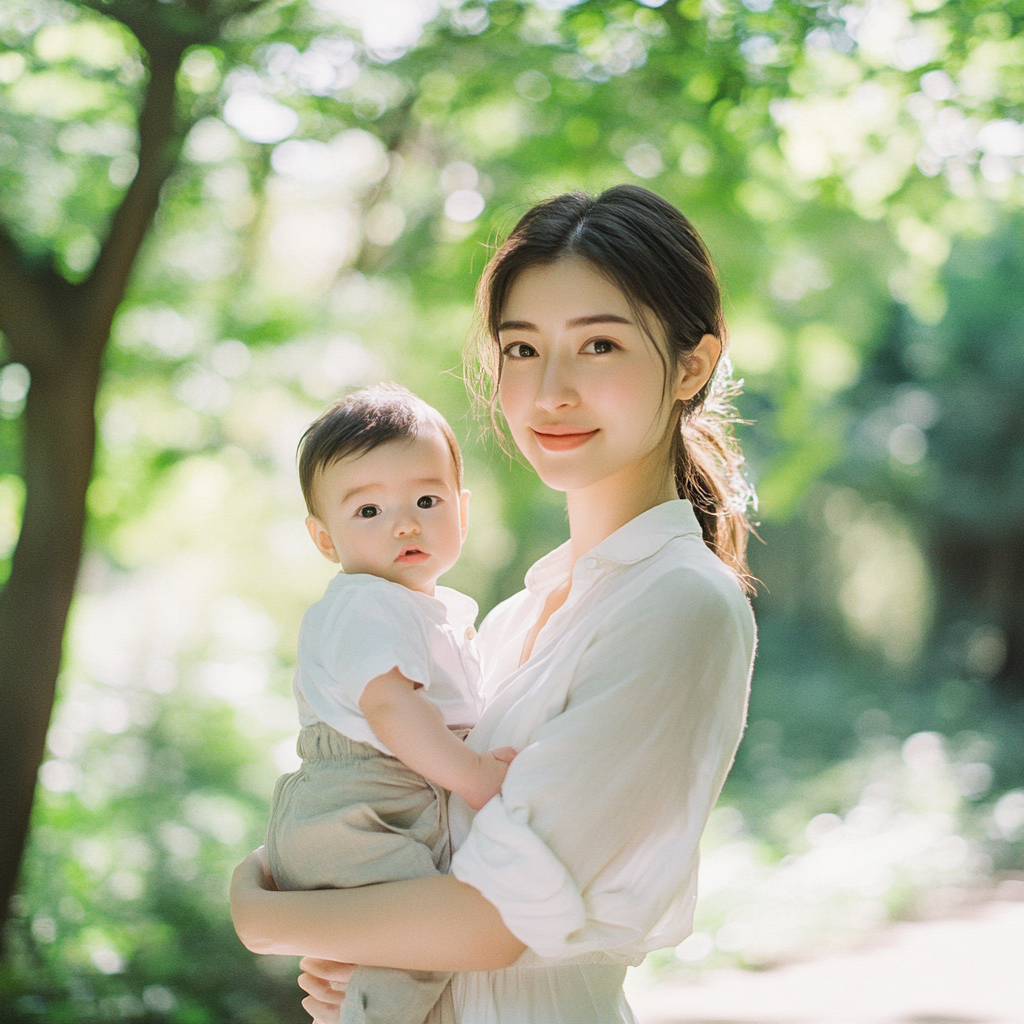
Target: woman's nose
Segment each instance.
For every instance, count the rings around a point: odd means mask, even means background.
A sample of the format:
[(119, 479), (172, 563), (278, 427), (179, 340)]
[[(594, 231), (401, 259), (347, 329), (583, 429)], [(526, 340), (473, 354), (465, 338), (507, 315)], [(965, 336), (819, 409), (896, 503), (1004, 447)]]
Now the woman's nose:
[(542, 409), (549, 412), (562, 411), (573, 408), (579, 404), (579, 394), (571, 371), (562, 358), (554, 357), (547, 360), (539, 383), (536, 404)]

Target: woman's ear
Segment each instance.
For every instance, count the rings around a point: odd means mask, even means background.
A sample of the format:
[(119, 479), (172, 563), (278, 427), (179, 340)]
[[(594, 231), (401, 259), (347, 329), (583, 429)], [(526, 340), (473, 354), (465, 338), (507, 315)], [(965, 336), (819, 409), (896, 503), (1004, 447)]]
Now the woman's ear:
[(460, 494), (460, 511), (461, 533), (461, 541), (465, 542), (468, 532), (468, 510), (471, 493), (468, 489), (463, 489)]
[(333, 541), (327, 529), (321, 521), (313, 516), (309, 516), (305, 521), (307, 528), (316, 547), (326, 558), (335, 563), (340, 563), (340, 558)]
[(715, 335), (705, 334), (694, 349), (681, 360), (675, 397), (679, 400), (688, 401), (693, 398), (704, 388), (717, 366), (722, 353), (722, 343)]

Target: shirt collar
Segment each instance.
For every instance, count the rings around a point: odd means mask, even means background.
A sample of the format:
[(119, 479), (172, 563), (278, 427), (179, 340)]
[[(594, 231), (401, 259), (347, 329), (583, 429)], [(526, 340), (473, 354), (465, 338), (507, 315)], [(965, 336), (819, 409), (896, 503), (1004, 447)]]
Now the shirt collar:
[[(689, 500), (673, 499), (645, 511), (621, 527), (583, 556), (579, 561), (594, 559), (618, 565), (631, 565), (654, 555), (673, 539), (692, 534), (702, 537), (702, 531)], [(545, 595), (568, 577), (572, 570), (571, 542), (567, 541), (534, 564), (526, 574), (525, 583), (528, 590), (539, 596)]]
[(448, 587), (437, 585), (435, 589), (434, 599), (442, 603), (446, 610), (448, 622), (459, 631), (474, 625), (479, 612), (477, 602), (469, 596)]
[(441, 623), (446, 621), (461, 632), (467, 627), (474, 625), (479, 613), (477, 602), (469, 596), (448, 587), (437, 585), (433, 596), (403, 587), (401, 584), (368, 574), (354, 573), (348, 574), (341, 570), (331, 581), (328, 587), (363, 586), (397, 588), (404, 593), (412, 595), (436, 622)]

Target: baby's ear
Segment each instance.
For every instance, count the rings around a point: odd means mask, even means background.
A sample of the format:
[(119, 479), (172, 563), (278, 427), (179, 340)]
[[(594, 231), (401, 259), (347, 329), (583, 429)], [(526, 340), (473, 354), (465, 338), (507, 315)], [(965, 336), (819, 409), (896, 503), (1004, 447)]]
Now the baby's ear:
[(330, 534), (322, 522), (314, 516), (309, 516), (305, 521), (307, 528), (316, 547), (326, 558), (335, 563), (340, 563), (340, 558)]
[(460, 494), (460, 510), (461, 532), (461, 539), (464, 543), (468, 533), (468, 510), (471, 493), (468, 489), (463, 489)]

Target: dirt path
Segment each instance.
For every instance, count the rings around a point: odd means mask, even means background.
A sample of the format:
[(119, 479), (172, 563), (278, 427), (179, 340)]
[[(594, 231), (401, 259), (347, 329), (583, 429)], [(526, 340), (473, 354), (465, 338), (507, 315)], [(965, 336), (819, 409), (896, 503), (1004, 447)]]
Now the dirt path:
[(967, 917), (896, 925), (882, 933), (872, 947), (762, 972), (717, 971), (690, 985), (668, 982), (651, 985), (639, 974), (630, 971), (626, 990), (639, 1024), (875, 1024), (1024, 1024), (1024, 902), (993, 902), (979, 906)]

